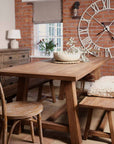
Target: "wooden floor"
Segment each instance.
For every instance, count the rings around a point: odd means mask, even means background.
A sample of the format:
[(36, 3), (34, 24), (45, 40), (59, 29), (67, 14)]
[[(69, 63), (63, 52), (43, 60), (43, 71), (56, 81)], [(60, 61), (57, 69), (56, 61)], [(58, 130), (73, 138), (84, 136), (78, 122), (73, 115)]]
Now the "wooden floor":
[[(65, 133), (62, 133), (49, 130), (45, 130), (44, 133), (44, 144), (70, 144), (70, 141), (69, 134)], [(54, 104), (50, 101), (52, 100), (46, 100), (43, 102), (44, 106), (44, 112), (42, 113), (42, 117), (43, 119), (47, 119), (49, 116), (49, 114), (51, 114), (55, 111), (61, 106), (65, 103), (65, 100), (61, 101), (57, 100), (58, 101)], [(18, 135), (12, 135), (11, 140), (9, 144), (30, 144), (31, 142), (31, 136), (29, 132), (29, 127), (27, 127), (28, 130)], [(90, 139), (85, 141), (84, 139), (82, 144), (109, 144), (110, 142), (110, 140), (108, 139), (99, 139), (98, 141), (98, 138), (92, 138)], [(81, 110), (82, 112), (80, 114), (80, 120), (81, 128), (82, 136), (84, 131), (87, 115), (87, 111), (83, 110)], [(94, 114), (92, 122), (92, 126), (90, 126), (94, 129), (95, 126), (96, 128), (96, 123), (97, 123), (99, 119), (98, 118), (102, 111), (95, 111)], [(29, 92), (29, 100), (32, 101), (36, 100), (37, 95), (37, 91), (35, 90), (33, 90)], [(62, 117), (57, 120), (57, 122), (65, 122), (66, 125), (68, 122), (67, 118), (67, 114), (64, 114)], [(35, 136), (35, 144), (39, 144), (39, 137), (37, 136)], [(109, 131), (108, 124), (107, 125), (105, 130), (108, 132)], [(58, 91), (57, 90), (56, 95), (58, 95)], [(2, 144), (1, 142), (0, 144)]]
[[(13, 134), (12, 136), (9, 144), (31, 144), (32, 142), (31, 143), (31, 138), (30, 134), (27, 134), (23, 133), (19, 135), (15, 135)], [(56, 135), (54, 138), (44, 137), (44, 144), (70, 144), (70, 141), (67, 140), (67, 142), (65, 142), (66, 140), (62, 138), (64, 137)], [(84, 139), (82, 144), (108, 144), (111, 142), (107, 139), (108, 140), (104, 139), (106, 140), (100, 139), (99, 142), (97, 138), (93, 139), (90, 139), (85, 141)], [(39, 137), (37, 136), (35, 136), (35, 144), (39, 144)], [(61, 139), (58, 139), (57, 136), (60, 138), (61, 137)]]

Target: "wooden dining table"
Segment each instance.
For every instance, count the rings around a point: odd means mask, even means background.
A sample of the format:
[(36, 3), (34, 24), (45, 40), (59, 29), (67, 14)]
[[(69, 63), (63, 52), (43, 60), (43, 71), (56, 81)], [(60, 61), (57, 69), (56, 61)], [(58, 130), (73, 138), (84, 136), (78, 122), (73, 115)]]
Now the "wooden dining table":
[[(71, 140), (71, 144), (81, 144), (82, 142), (82, 140), (80, 126), (77, 110), (78, 105), (77, 98), (76, 85), (76, 81), (80, 80), (82, 78), (92, 72), (96, 70), (109, 60), (109, 58), (96, 57), (92, 57), (89, 62), (82, 62), (75, 64), (57, 64), (49, 61), (47, 62), (40, 61), (40, 62), (31, 63), (17, 66), (1, 69), (0, 70), (0, 75), (5, 76), (14, 76), (19, 77), (18, 81), (17, 100), (18, 101), (23, 100), (21, 101), (25, 101), (27, 100), (28, 86), (29, 82), (29, 78), (39, 78), (44, 79), (61, 80), (64, 84), (64, 90), (66, 98), (66, 103), (68, 116), (69, 126), (68, 128), (64, 126), (56, 125), (55, 126), (56, 129), (63, 131), (69, 131)], [(42, 125), (46, 126), (46, 124), (51, 128), (51, 124), (47, 122), (47, 124), (46, 122)]]

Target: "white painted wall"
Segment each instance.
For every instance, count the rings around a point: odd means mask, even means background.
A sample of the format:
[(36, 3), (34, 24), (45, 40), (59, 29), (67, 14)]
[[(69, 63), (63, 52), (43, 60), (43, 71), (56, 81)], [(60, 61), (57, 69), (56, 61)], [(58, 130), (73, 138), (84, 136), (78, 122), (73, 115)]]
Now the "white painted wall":
[(6, 34), (7, 30), (14, 29), (15, 29), (15, 0), (0, 0), (0, 49), (6, 49), (8, 48), (8, 44), (9, 40), (6, 40)]

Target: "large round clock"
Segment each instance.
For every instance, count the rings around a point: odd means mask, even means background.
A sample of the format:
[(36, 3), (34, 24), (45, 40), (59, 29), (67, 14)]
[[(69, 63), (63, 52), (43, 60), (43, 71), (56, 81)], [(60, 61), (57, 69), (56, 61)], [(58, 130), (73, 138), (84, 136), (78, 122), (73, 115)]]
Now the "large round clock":
[(86, 51), (90, 53), (92, 53), (93, 50), (97, 50), (104, 51), (106, 57), (111, 56), (109, 57), (114, 58), (114, 7), (114, 0), (97, 0), (97, 1), (92, 3), (83, 13), (80, 20), (79, 24), (78, 29), (79, 38), (84, 49)]

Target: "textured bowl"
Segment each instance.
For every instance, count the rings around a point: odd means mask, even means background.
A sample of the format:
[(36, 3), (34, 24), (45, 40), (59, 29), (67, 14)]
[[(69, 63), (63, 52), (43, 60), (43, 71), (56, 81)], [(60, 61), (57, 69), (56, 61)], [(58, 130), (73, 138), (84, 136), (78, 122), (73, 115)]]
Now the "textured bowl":
[(54, 59), (58, 61), (66, 62), (71, 61), (76, 61), (80, 59), (80, 52), (73, 54), (75, 53), (70, 53), (65, 51), (63, 52), (54, 52)]

